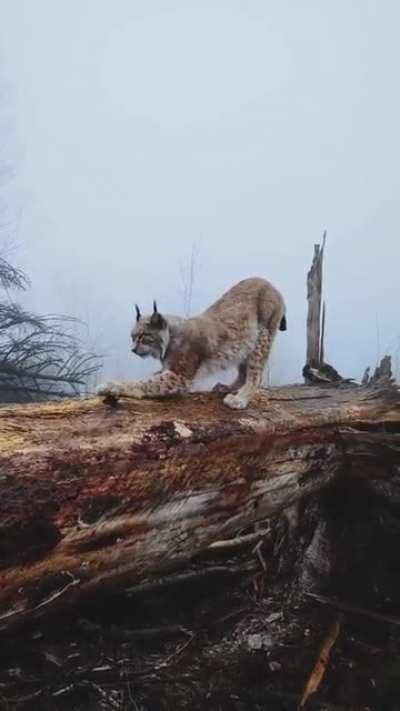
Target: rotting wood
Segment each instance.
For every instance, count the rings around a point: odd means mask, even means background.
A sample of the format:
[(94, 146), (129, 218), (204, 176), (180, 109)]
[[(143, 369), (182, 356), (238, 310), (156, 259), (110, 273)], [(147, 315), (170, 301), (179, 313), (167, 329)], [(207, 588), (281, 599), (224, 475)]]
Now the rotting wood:
[(376, 367), (373, 375), (371, 378), (371, 383), (375, 383), (387, 380), (391, 380), (393, 375), (392, 373), (391, 358), (389, 355), (385, 355), (381, 360), (377, 367)]
[(390, 488), (390, 471), (387, 467), (387, 447), (391, 447), (391, 463), (400, 461), (397, 441), (374, 440), (378, 428), (386, 428), (388, 436), (397, 438), (400, 431), (399, 392), (391, 383), (369, 388), (313, 389), (313, 396), (305, 385), (275, 389), (269, 394), (261, 392), (246, 412), (229, 412), (216, 394), (198, 394), (162, 401), (124, 401), (112, 409), (97, 399), (50, 404), (5, 407), (0, 410), (0, 629), (5, 630), (64, 608), (91, 594), (143, 583), (180, 568), (212, 544), (278, 512), (332, 482), (354, 458), (355, 467), (346, 467), (346, 476), (360, 476), (357, 463), (365, 450), (374, 461), (370, 469), (364, 467), (364, 476)]

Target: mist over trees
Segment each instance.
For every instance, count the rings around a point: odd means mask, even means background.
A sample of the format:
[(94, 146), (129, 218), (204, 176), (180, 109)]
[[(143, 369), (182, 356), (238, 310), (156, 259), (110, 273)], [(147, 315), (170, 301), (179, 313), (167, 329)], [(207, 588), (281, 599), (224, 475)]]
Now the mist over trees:
[[(130, 353), (129, 336), (135, 301), (148, 310), (155, 297), (162, 311), (198, 314), (241, 278), (259, 275), (270, 279), (286, 297), (290, 325), (288, 332), (277, 340), (272, 357), (271, 382), (276, 385), (299, 379), (305, 355), (305, 304), (304, 279), (312, 246), (326, 226), (330, 235), (327, 257), (327, 357), (345, 374), (359, 380), (367, 363), (374, 366), (386, 351), (392, 353), (395, 373), (399, 372), (400, 335), (397, 320), (398, 285), (397, 268), (399, 217), (397, 193), (399, 104), (392, 86), (396, 86), (398, 5), (390, 2), (387, 17), (347, 5), (345, 27), (339, 3), (320, 11), (312, 7), (252, 5), (183, 7), (163, 12), (159, 4), (140, 6), (121, 0), (119, 13), (102, 1), (82, 12), (77, 2), (60, 6), (45, 0), (38, 3), (7, 2), (1, 25), (2, 65), (0, 77), (0, 206), (7, 203), (7, 222), (17, 219), (18, 258), (33, 282), (21, 300), (28, 311), (72, 314), (88, 325), (81, 335), (88, 350), (105, 354), (102, 379), (143, 378), (158, 367), (153, 361), (144, 363)], [(201, 235), (201, 265), (191, 286), (190, 274), (197, 257), (190, 247)], [(74, 36), (73, 62), (69, 39)]]
[[(25, 270), (16, 266), (18, 251), (23, 251), (19, 242), (19, 226), (21, 211), (16, 197), (17, 161), (14, 140), (15, 119), (12, 90), (9, 83), (3, 81), (0, 85), (0, 304), (0, 403), (40, 401), (88, 393), (93, 387), (97, 373), (101, 366), (101, 361), (94, 351), (86, 346), (87, 336), (85, 325), (76, 318), (67, 315), (41, 314), (28, 307), (31, 282)], [(43, 265), (43, 276), (47, 270)]]

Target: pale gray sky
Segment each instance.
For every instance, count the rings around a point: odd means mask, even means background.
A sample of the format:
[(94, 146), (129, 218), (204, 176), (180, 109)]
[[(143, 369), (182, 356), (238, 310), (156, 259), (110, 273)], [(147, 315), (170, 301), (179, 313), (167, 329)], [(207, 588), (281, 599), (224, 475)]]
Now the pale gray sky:
[(137, 376), (146, 372), (143, 363), (129, 353), (129, 329), (134, 301), (148, 308), (155, 296), (166, 311), (182, 311), (180, 264), (188, 260), (193, 242), (200, 245), (193, 311), (203, 309), (239, 278), (254, 275), (266, 276), (282, 290), (287, 301), (289, 330), (280, 336), (272, 361), (275, 381), (299, 380), (305, 349), (305, 279), (314, 244), (328, 228), (326, 267), (328, 359), (346, 375), (357, 377), (387, 349), (398, 352), (400, 345), (399, 303), (400, 231), (399, 185), (400, 145), (399, 43), (400, 5), (396, 0), (256, 1), (67, 0), (1, 0), (0, 53), (0, 157), (3, 161), (2, 213), (16, 218), (20, 260), (34, 281), (28, 303), (43, 312), (72, 312), (89, 320), (91, 339), (108, 353), (106, 376)]

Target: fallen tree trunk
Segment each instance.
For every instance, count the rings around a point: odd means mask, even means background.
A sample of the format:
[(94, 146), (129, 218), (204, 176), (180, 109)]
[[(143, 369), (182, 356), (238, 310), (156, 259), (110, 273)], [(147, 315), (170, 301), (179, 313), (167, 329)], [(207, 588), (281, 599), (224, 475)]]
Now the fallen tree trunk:
[(271, 390), (270, 397), (261, 392), (247, 412), (238, 413), (226, 409), (216, 395), (200, 394), (163, 401), (126, 401), (113, 408), (95, 400), (8, 407), (0, 409), (0, 443), (1, 463), (0, 486), (0, 630), (6, 630), (72, 604), (86, 595), (143, 581), (181, 566), (214, 542), (286, 508), (294, 502), (325, 487), (341, 474), (367, 477), (390, 490), (390, 477), (400, 461), (400, 399), (397, 389), (388, 382), (371, 387), (308, 388), (304, 385)]

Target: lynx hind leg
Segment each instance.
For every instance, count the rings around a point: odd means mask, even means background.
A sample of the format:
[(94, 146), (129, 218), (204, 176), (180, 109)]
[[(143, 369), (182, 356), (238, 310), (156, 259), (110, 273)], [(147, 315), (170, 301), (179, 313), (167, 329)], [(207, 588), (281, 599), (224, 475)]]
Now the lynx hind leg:
[(102, 397), (112, 397), (117, 398), (121, 393), (121, 384), (113, 381), (108, 381), (110, 382), (102, 383), (96, 387), (96, 395)]
[(266, 327), (261, 327), (254, 350), (250, 354), (247, 360), (245, 381), (236, 394), (228, 394), (224, 399), (224, 403), (229, 407), (233, 409), (243, 409), (247, 407), (250, 399), (260, 386), (262, 379), (264, 368), (270, 352), (275, 333)]

